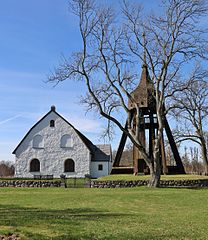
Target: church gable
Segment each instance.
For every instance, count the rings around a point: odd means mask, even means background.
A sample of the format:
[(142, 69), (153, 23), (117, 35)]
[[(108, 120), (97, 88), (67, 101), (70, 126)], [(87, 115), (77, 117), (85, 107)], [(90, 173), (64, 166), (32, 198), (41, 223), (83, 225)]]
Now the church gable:
[(35, 124), (28, 132), (13, 152), (16, 157), (15, 177), (34, 177), (34, 175), (53, 175), (54, 177), (58, 177), (63, 174), (69, 177), (85, 177), (85, 175), (89, 175), (96, 177), (103, 175), (108, 175), (111, 169), (111, 150), (110, 145), (100, 145), (96, 146), (64, 118), (59, 114), (56, 111), (54, 106), (52, 106), (50, 111)]
[(58, 177), (62, 174), (69, 176), (84, 177), (85, 175), (90, 173), (91, 150), (90, 148), (92, 143), (66, 120), (56, 112), (53, 106), (50, 111), (33, 126), (28, 132), (17, 147), (13, 152), (16, 156), (16, 177), (32, 177), (39, 174), (52, 175)]
[(84, 144), (91, 152), (91, 145), (94, 145), (76, 129), (66, 120), (60, 115), (55, 111), (55, 107), (52, 106), (50, 111), (33, 126), (28, 132), (13, 152), (13, 154), (18, 154), (24, 150), (29, 147), (36, 149), (46, 148), (54, 142), (55, 147), (68, 148), (73, 147), (73, 144)]

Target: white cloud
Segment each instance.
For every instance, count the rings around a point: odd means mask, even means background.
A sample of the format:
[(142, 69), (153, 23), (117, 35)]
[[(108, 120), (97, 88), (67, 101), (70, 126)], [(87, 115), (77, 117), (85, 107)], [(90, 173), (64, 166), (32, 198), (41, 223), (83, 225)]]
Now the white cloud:
[(14, 116), (1, 121), (0, 120), (0, 125), (2, 125), (13, 120), (22, 116), (21, 114), (17, 115)]

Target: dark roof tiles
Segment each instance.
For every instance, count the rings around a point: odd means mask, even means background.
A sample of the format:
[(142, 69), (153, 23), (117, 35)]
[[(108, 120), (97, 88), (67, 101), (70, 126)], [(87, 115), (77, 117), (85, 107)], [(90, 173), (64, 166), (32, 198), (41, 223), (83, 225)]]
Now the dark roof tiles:
[(94, 149), (93, 154), (92, 161), (111, 161), (111, 145), (109, 144), (99, 144), (101, 145), (96, 145)]

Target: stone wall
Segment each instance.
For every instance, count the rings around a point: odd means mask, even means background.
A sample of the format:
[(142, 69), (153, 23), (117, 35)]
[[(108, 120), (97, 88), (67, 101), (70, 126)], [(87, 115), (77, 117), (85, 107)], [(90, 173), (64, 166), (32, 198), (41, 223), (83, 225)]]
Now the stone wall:
[[(94, 188), (125, 188), (130, 187), (147, 186), (148, 184), (148, 180), (138, 180), (136, 181), (91, 181), (91, 187)], [(163, 187), (190, 187), (194, 188), (201, 187), (208, 187), (208, 179), (201, 179), (197, 180), (161, 180), (160, 182), (160, 186)]]
[(61, 187), (61, 181), (43, 181), (23, 180), (1, 180), (0, 183), (0, 187)]
[[(60, 181), (47, 181), (27, 180), (0, 180), (0, 187), (29, 187), (33, 188), (38, 187), (59, 187), (63, 186)], [(148, 184), (148, 180), (127, 181), (100, 181), (92, 180), (88, 185), (92, 188), (128, 188), (142, 186), (147, 186)], [(161, 180), (160, 182), (160, 186), (163, 187), (188, 187), (193, 188), (204, 187), (208, 187), (208, 179), (201, 179), (197, 180)]]

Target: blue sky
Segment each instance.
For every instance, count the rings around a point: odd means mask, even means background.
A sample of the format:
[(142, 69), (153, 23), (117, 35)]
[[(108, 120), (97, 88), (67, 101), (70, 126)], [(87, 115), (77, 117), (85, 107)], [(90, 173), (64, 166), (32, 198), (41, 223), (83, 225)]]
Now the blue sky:
[[(4, 1), (0, 1), (0, 83), (0, 160), (9, 160), (14, 161), (14, 157), (11, 153), (19, 142), (27, 132), (37, 121), (40, 118), (49, 111), (51, 105), (55, 105), (58, 112), (66, 118), (95, 143), (101, 142), (99, 133), (102, 131), (103, 123), (94, 114), (85, 116), (85, 111), (83, 107), (78, 104), (79, 96), (84, 88), (81, 84), (69, 82), (65, 82), (54, 88), (51, 84), (46, 84), (47, 76), (53, 68), (59, 62), (61, 54), (68, 56), (74, 51), (80, 48), (80, 40), (77, 28), (77, 22), (75, 17), (68, 12), (68, 0), (8, 0)], [(105, 3), (118, 4), (119, 1), (105, 0), (99, 0), (100, 3)], [(114, 149), (118, 143), (119, 135), (113, 142)], [(148, 4), (155, 3), (155, 0), (150, 0)], [(141, 3), (146, 1), (137, 1)]]
[[(100, 133), (103, 127), (103, 122), (96, 116), (92, 114), (86, 116), (84, 108), (79, 105), (79, 96), (85, 87), (79, 83), (75, 83), (67, 81), (54, 88), (51, 84), (46, 83), (47, 76), (53, 68), (58, 64), (61, 54), (68, 56), (74, 51), (78, 50), (81, 44), (79, 34), (77, 27), (77, 21), (75, 17), (68, 12), (68, 0), (5, 0), (0, 2), (0, 160), (9, 160), (14, 161), (14, 157), (11, 153), (30, 128), (45, 114), (50, 110), (51, 105), (55, 105), (58, 112), (95, 143), (103, 143), (100, 139)], [(160, 1), (152, 0), (137, 0), (136, 2), (145, 4), (147, 10), (151, 6), (155, 6)], [(119, 0), (99, 0), (100, 3), (118, 4)], [(112, 142), (113, 148), (117, 147), (120, 135)]]
[(81, 85), (69, 83), (65, 83), (53, 88), (51, 84), (46, 84), (47, 76), (52, 68), (57, 65), (62, 53), (67, 55), (79, 47), (79, 37), (76, 25), (76, 20), (68, 11), (68, 1), (62, 0), (34, 0), (36, 1), (20, 0), (16, 1), (10, 0), (0, 2), (0, 50), (1, 54), (0, 61), (0, 151), (0, 160), (14, 160), (14, 156), (11, 153), (21, 139), (37, 120), (49, 111), (51, 105), (56, 105), (57, 111), (65, 117), (92, 140), (98, 143), (99, 133), (102, 127), (100, 122), (92, 116), (86, 117), (84, 110), (78, 103), (80, 93)]

